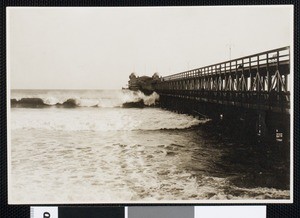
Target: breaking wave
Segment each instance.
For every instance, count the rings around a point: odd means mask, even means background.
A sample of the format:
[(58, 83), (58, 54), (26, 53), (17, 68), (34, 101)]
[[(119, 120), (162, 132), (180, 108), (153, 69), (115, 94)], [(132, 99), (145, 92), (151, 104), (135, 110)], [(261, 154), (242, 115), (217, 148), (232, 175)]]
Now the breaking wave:
[[(198, 125), (201, 121), (191, 116), (178, 114), (158, 108), (148, 107), (156, 104), (159, 99), (159, 95), (155, 92), (148, 96), (139, 91), (123, 90), (30, 90), (12, 91), (11, 102), (11, 106), (14, 111), (11, 116), (12, 118), (12, 129), (43, 129), (64, 131), (129, 131), (142, 130), (149, 131), (155, 130), (186, 129)], [(52, 108), (49, 110), (44, 110), (44, 108)], [(128, 111), (122, 108), (130, 108)], [(143, 113), (140, 111), (144, 106)], [(65, 107), (67, 110), (60, 109)]]
[(139, 91), (124, 91), (112, 97), (94, 96), (90, 97), (74, 96), (33, 96), (14, 98), (11, 99), (11, 107), (39, 108), (54, 107), (72, 108), (77, 107), (99, 107), (103, 108), (122, 107), (139, 107), (152, 106), (156, 104), (159, 99), (159, 95), (155, 92), (148, 96), (143, 93)]

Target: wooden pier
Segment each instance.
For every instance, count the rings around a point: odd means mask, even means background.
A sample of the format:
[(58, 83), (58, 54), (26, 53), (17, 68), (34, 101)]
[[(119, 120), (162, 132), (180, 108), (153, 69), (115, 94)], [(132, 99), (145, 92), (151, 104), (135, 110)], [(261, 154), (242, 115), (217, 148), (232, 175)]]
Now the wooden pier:
[(215, 119), (241, 120), (247, 123), (246, 128), (252, 128), (255, 135), (264, 138), (267, 136), (282, 140), (289, 140), (290, 116), (290, 78), (290, 47), (284, 47), (267, 51), (231, 60), (187, 71), (164, 77), (160, 81), (155, 84), (155, 90), (160, 96), (160, 103), (162, 107), (179, 112), (202, 115)]

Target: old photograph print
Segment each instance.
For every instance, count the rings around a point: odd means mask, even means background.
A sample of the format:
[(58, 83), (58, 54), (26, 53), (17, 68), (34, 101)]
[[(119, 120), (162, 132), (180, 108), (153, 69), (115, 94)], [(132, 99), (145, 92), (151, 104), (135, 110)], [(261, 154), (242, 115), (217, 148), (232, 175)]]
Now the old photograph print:
[(273, 202), (288, 203), (292, 200), (291, 161), (293, 78), (293, 7), (286, 5), (277, 6), (225, 7), (133, 7), (88, 8), (62, 7), (7, 7), (7, 32), (8, 168), (9, 204), (108, 203), (230, 203), (250, 202), (259, 203)]

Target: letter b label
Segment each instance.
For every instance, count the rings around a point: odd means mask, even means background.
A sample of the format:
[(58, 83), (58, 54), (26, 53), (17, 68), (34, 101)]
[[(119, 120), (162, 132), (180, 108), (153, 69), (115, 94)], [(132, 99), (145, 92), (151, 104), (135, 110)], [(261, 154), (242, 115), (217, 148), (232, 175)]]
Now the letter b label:
[(31, 207), (31, 214), (30, 218), (58, 218), (58, 207)]

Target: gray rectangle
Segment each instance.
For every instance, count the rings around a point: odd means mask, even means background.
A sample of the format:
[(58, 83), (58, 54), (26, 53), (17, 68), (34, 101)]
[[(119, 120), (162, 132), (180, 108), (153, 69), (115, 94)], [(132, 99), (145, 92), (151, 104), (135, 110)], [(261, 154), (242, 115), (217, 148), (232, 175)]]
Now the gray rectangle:
[(128, 210), (128, 218), (194, 218), (194, 207), (192, 206), (147, 206), (145, 207), (129, 207)]

